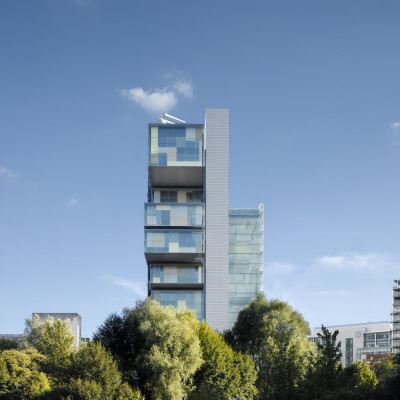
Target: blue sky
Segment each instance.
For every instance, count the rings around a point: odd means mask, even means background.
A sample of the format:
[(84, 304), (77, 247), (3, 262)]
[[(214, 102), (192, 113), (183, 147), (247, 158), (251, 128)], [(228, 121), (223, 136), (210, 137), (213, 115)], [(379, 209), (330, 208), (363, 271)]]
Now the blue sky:
[(4, 0), (0, 5), (0, 333), (20, 333), (32, 312), (79, 312), (83, 320), (83, 336), (89, 336), (109, 313), (132, 305), (146, 293), (146, 267), (143, 251), (143, 209), (147, 186), (147, 126), (164, 110), (191, 123), (203, 123), (206, 108), (230, 108), (230, 207), (257, 207), (259, 203), (265, 203), (265, 296), (286, 300), (313, 326), (390, 320), (392, 279), (400, 279), (400, 3), (396, 1), (342, 0), (330, 1), (122, 1), (114, 2), (102, 0), (18, 1)]

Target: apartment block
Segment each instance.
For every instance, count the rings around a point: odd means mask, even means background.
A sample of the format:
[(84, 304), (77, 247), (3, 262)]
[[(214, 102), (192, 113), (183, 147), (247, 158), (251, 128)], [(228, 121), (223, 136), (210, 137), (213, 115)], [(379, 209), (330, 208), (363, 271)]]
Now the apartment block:
[(224, 331), (232, 326), (238, 311), (255, 298), (263, 287), (263, 207), (252, 209), (229, 210), (229, 111), (225, 109), (207, 109), (205, 124), (149, 124), (148, 169), (148, 201), (145, 205), (145, 254), (148, 270), (148, 284), (149, 296), (163, 305), (171, 305), (180, 310), (186, 307), (195, 311), (198, 318), (206, 320), (215, 330)]

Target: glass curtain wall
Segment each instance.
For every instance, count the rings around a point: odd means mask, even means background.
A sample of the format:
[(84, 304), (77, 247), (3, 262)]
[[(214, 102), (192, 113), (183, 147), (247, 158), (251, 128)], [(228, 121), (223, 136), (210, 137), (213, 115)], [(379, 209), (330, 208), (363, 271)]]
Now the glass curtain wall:
[(263, 221), (263, 204), (257, 209), (229, 209), (229, 327), (231, 328), (235, 322), (238, 314), (240, 310), (251, 302), (263, 289), (263, 260), (264, 256), (263, 251), (264, 236)]

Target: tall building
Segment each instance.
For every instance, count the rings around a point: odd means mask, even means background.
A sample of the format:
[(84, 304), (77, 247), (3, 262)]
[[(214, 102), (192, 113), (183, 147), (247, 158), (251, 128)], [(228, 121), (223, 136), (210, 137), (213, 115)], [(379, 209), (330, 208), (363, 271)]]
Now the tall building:
[(222, 331), (231, 327), (239, 310), (258, 295), (262, 289), (263, 275), (263, 209), (229, 211), (229, 112), (225, 109), (206, 109), (206, 124), (179, 124), (173, 125), (149, 124), (148, 171), (148, 201), (145, 205), (145, 255), (148, 268), (149, 295), (163, 305), (173, 305), (179, 310), (186, 307), (196, 311), (198, 319), (204, 319), (215, 329)]
[(392, 353), (399, 353), (399, 327), (400, 305), (400, 280), (394, 280), (395, 284), (392, 290), (392, 301), (391, 324), (391, 330), (392, 336), (391, 349)]

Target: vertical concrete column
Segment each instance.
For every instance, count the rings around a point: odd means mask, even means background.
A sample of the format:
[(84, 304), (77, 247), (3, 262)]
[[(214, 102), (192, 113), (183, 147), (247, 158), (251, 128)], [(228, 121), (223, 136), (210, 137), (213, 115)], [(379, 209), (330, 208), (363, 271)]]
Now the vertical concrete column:
[(205, 269), (205, 306), (206, 320), (212, 328), (221, 331), (228, 329), (228, 314), (229, 302), (228, 289), (229, 283), (228, 279), (229, 271), (229, 189), (228, 185), (229, 175), (229, 109), (206, 109), (205, 133), (206, 137), (206, 158), (205, 179), (206, 201), (206, 246)]

